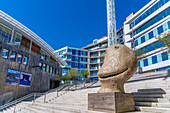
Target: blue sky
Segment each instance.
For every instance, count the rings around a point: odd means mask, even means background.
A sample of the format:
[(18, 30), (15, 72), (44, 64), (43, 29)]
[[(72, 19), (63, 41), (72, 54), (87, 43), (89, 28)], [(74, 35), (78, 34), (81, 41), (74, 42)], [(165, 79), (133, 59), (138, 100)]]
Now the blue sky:
[[(0, 9), (14, 18), (29, 28), (43, 39), (56, 50), (65, 46), (77, 47), (80, 48), (92, 43), (93, 39), (97, 39), (107, 35), (107, 25), (106, 4), (106, 0), (0, 0), (0, 5), (1, 3)], [(136, 12), (151, 0), (116, 0), (116, 12), (117, 30), (121, 27), (127, 16), (132, 12)]]

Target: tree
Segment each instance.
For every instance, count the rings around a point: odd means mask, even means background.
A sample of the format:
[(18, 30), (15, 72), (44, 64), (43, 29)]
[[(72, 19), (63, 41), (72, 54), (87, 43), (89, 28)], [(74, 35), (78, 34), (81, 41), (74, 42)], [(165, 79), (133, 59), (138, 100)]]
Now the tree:
[(70, 77), (66, 71), (66, 75), (62, 76), (63, 75), (59, 75), (58, 80), (63, 80), (63, 81), (65, 84), (67, 80), (71, 80), (71, 75)]
[(135, 54), (137, 58), (137, 60), (139, 60), (145, 57), (145, 51), (146, 53), (147, 49), (142, 49), (144, 50), (139, 49), (138, 50), (134, 50)]
[(161, 48), (163, 48), (167, 47), (168, 49), (167, 53), (170, 53), (170, 34), (167, 34), (163, 36), (160, 35), (157, 37), (154, 38), (157, 39), (160, 43), (154, 46), (157, 46)]
[(77, 69), (72, 68), (69, 72), (68, 70), (68, 75), (72, 77), (73, 79), (73, 81), (75, 81), (75, 77), (79, 77), (80, 76), (79, 69), (75, 68)]
[[(164, 36), (162, 35), (157, 36), (159, 37), (155, 37), (153, 38), (157, 39), (158, 43), (154, 43), (151, 45), (155, 46), (155, 49), (160, 48), (163, 50), (164, 48), (168, 48), (168, 49), (166, 54), (170, 53), (170, 34), (165, 34)], [(139, 60), (146, 57), (146, 53), (147, 49), (141, 49), (135, 50), (134, 48), (134, 51), (136, 55), (138, 60)], [(133, 45), (135, 45), (134, 43)]]
[(87, 71), (89, 70), (85, 70), (83, 74), (83, 72), (79, 75), (83, 77), (84, 76), (85, 78), (89, 77), (87, 76), (91, 74)]

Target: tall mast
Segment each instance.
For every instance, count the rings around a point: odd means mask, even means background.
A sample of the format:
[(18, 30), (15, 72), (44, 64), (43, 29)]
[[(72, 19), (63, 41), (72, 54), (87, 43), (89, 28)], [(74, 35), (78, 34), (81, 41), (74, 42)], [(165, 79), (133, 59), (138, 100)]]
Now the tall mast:
[(108, 39), (108, 46), (115, 44), (117, 44), (117, 39), (116, 28), (116, 24), (115, 9), (115, 0), (106, 0), (107, 2), (107, 25)]

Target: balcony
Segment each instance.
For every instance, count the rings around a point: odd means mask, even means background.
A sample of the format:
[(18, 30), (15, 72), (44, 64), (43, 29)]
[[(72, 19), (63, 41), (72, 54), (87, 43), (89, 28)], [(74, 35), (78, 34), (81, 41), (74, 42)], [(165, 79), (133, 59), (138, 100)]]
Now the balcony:
[(91, 71), (95, 71), (98, 70), (98, 67), (91, 67), (90, 69)]
[(67, 66), (63, 66), (63, 68), (71, 68), (71, 65), (65, 65)]
[(100, 47), (107, 47), (108, 45), (109, 44), (104, 44)]
[(91, 61), (90, 64), (97, 64), (99, 62), (95, 61)]
[(72, 52), (65, 51), (64, 53), (63, 51), (63, 55), (72, 55)]
[(71, 62), (71, 58), (67, 58), (65, 59), (67, 62)]
[(96, 55), (92, 55), (89, 57), (94, 58), (98, 58), (100, 56)]

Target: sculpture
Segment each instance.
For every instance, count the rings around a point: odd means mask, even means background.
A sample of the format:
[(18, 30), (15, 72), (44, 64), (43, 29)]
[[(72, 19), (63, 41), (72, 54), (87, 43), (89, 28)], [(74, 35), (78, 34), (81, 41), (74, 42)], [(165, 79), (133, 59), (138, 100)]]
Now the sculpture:
[(107, 48), (105, 56), (103, 65), (101, 69), (100, 69), (98, 73), (98, 77), (101, 82), (101, 87), (99, 91), (99, 93), (112, 92), (120, 92), (124, 93), (124, 85), (127, 80), (136, 72), (138, 66), (137, 61), (137, 59), (135, 55), (131, 49), (124, 45), (119, 44), (115, 44), (115, 45), (110, 46)]

